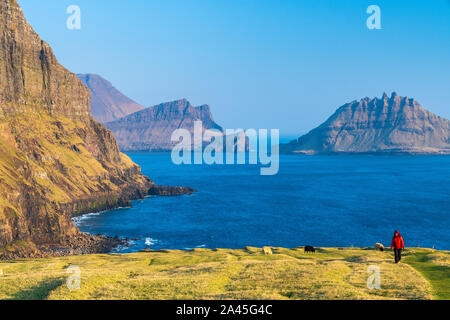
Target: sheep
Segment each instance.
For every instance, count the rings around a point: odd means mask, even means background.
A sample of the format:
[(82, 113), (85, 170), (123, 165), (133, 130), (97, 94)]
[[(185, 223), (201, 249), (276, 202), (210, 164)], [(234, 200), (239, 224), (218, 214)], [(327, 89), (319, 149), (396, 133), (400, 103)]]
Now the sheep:
[(273, 253), (271, 248), (269, 247), (263, 247), (263, 251), (264, 255), (272, 255)]
[(305, 246), (304, 250), (306, 254), (307, 253), (315, 253), (316, 251), (316, 249), (312, 246)]

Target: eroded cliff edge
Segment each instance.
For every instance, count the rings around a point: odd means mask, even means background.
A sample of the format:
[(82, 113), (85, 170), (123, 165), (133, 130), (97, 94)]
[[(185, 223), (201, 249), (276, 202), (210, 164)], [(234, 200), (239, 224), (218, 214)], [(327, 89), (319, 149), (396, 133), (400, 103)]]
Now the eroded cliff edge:
[(103, 251), (108, 245), (103, 238), (84, 235), (74, 225), (71, 219), (72, 214), (78, 214), (106, 209), (128, 204), (130, 200), (144, 197), (153, 185), (152, 181), (141, 174), (140, 168), (125, 155), (121, 153), (111, 132), (106, 129), (92, 118), (90, 108), (90, 92), (74, 75), (59, 64), (49, 45), (40, 39), (27, 22), (16, 0), (0, 0), (0, 214), (0, 259), (15, 256), (35, 256), (46, 255), (42, 249), (54, 246), (74, 248), (91, 247), (87, 251)]

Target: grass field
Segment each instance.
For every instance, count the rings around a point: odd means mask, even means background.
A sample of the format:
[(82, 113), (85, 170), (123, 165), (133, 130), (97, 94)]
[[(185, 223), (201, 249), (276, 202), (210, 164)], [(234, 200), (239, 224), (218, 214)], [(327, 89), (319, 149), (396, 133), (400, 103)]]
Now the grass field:
[[(0, 299), (188, 299), (373, 299), (449, 299), (450, 267), (450, 252), (435, 252), (425, 249), (410, 249), (405, 252), (405, 258), (402, 263), (394, 265), (391, 251), (382, 252), (361, 248), (320, 248), (316, 254), (304, 254), (302, 249), (273, 248), (273, 255), (264, 255), (260, 248), (247, 248), (239, 250), (219, 249), (215, 250), (199, 249), (191, 251), (154, 251), (122, 255), (118, 254), (77, 256), (37, 260), (0, 262)], [(371, 289), (367, 288), (368, 269), (370, 265), (380, 267), (381, 289)], [(80, 290), (68, 290), (69, 266), (77, 266), (81, 274)]]

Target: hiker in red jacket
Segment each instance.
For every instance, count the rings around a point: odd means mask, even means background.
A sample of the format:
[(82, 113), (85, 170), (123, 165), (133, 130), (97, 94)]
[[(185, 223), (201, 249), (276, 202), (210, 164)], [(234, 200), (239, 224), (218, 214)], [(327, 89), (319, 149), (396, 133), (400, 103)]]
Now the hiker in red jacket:
[(396, 263), (400, 262), (401, 258), (401, 255), (402, 251), (405, 247), (404, 242), (402, 237), (398, 231), (395, 231), (393, 239), (391, 245), (391, 250), (394, 249), (395, 257), (395, 263)]

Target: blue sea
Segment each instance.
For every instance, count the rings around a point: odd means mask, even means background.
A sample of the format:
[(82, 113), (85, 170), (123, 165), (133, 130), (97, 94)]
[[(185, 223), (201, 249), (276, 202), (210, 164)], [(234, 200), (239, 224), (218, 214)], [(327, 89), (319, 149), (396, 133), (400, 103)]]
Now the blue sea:
[(199, 191), (192, 196), (170, 197), (152, 197), (133, 202), (133, 207), (84, 216), (75, 221), (83, 232), (140, 239), (131, 242), (131, 247), (123, 249), (119, 252), (133, 252), (146, 248), (149, 244), (152, 249), (233, 248), (272, 246), (293, 247), (307, 245), (326, 247), (373, 246), (377, 241), (389, 247), (394, 230), (399, 230), (404, 238), (406, 246), (432, 248), (450, 250), (450, 156), (400, 156), (378, 155), (299, 156), (281, 155), (279, 174), (274, 176), (260, 176), (260, 166), (244, 165), (173, 165), (169, 154), (134, 153), (129, 155), (156, 184), (176, 186), (190, 186)]

